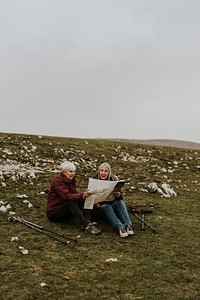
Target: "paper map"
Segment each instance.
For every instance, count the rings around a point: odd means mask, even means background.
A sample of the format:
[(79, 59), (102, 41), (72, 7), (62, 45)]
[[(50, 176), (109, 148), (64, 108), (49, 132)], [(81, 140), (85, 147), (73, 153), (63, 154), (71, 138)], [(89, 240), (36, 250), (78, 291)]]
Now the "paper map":
[[(88, 197), (85, 200), (84, 205), (84, 209), (93, 209), (93, 207), (95, 203), (104, 201), (108, 200), (109, 196), (111, 196), (111, 199), (109, 200), (113, 200), (115, 198), (111, 194), (118, 183), (119, 185), (121, 185), (119, 186), (124, 185), (125, 181), (112, 181), (102, 180), (90, 178), (89, 181), (88, 186), (88, 190), (90, 190), (92, 194)], [(121, 184), (119, 184), (119, 183), (123, 183)]]

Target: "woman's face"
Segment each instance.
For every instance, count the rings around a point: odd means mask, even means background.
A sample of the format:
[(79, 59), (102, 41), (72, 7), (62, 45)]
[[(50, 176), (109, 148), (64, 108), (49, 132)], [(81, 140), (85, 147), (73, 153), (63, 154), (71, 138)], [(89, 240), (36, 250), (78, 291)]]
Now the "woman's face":
[(109, 170), (106, 168), (104, 167), (99, 170), (99, 175), (101, 180), (107, 180), (109, 176)]
[(70, 170), (66, 170), (64, 173), (64, 174), (68, 180), (72, 180), (73, 179), (75, 175), (75, 171)]

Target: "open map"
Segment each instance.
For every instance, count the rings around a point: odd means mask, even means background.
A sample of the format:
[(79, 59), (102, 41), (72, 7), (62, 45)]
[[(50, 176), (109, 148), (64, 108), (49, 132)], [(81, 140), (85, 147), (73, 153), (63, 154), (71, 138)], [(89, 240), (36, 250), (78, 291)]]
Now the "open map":
[(93, 209), (94, 204), (98, 202), (101, 202), (107, 200), (108, 202), (108, 200), (112, 201), (114, 199), (114, 195), (113, 197), (112, 193), (115, 188), (120, 188), (125, 184), (125, 180), (114, 181), (102, 180), (90, 178), (89, 181), (88, 186), (88, 190), (90, 190), (92, 194), (88, 197), (85, 199), (84, 208), (85, 209)]

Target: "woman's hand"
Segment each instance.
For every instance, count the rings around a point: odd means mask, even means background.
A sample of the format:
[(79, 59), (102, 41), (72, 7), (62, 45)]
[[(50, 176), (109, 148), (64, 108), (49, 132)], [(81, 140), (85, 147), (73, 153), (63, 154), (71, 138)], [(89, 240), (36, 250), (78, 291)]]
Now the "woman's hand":
[(83, 199), (84, 199), (91, 195), (91, 191), (87, 189), (83, 192)]
[(114, 194), (113, 195), (117, 198), (119, 198), (121, 194), (121, 192), (117, 191), (116, 191), (112, 193)]
[(99, 202), (98, 202), (94, 204), (95, 209), (96, 208), (100, 208), (100, 206)]

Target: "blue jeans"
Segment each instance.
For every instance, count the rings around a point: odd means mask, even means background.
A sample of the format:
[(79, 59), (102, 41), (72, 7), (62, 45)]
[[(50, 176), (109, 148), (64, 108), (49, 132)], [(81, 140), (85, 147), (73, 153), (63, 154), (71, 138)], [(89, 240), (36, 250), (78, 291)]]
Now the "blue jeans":
[(121, 198), (120, 200), (116, 200), (111, 204), (103, 204), (99, 209), (104, 212), (104, 214), (109, 222), (111, 223), (114, 228), (118, 230), (122, 229), (126, 226), (128, 225), (132, 225), (132, 223), (128, 214), (126, 206), (123, 200)]

